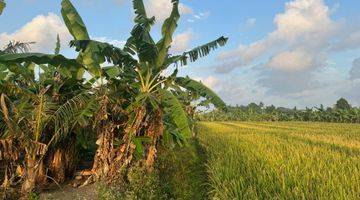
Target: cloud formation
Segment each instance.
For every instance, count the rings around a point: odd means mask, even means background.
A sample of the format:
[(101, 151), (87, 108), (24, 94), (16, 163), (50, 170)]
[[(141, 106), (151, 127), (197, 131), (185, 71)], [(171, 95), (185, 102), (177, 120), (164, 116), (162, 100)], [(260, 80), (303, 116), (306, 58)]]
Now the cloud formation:
[[(172, 9), (172, 5), (171, 1), (167, 0), (146, 0), (144, 1), (146, 8), (147, 6), (147, 11), (149, 16), (155, 16), (157, 21), (160, 22), (164, 21), (170, 14)], [(186, 14), (192, 14), (193, 12), (193, 10), (189, 7), (182, 3), (180, 3), (179, 6), (179, 11), (181, 15)]]
[(59, 34), (61, 41), (62, 46), (67, 46), (70, 40), (71, 40), (71, 36), (68, 31), (65, 25), (62, 21), (60, 17), (53, 13), (48, 13), (48, 15), (39, 15), (32, 19), (32, 20), (16, 31), (12, 33), (0, 33), (0, 45), (2, 46), (10, 41), (33, 42), (37, 42), (31, 46), (32, 51), (46, 52), (50, 52), (54, 51), (57, 34)]
[(107, 37), (92, 37), (92, 39), (102, 42), (104, 42), (114, 45), (116, 47), (123, 48), (126, 43), (126, 41), (114, 39), (111, 39)]
[(220, 81), (219, 79), (213, 76), (210, 76), (206, 77), (197, 77), (193, 79), (201, 82), (206, 86), (209, 88), (214, 90), (214, 89), (218, 88)]
[(186, 31), (175, 35), (173, 41), (171, 49), (172, 54), (173, 53), (181, 53), (187, 50), (192, 47), (190, 45), (195, 36), (195, 35), (192, 30), (190, 30), (190, 29)]
[(286, 3), (285, 11), (276, 15), (274, 19), (274, 23), (276, 27), (275, 31), (269, 33), (267, 37), (261, 40), (252, 43), (248, 45), (241, 44), (237, 49), (223, 53), (218, 57), (225, 62), (236, 60), (237, 65), (233, 65), (233, 68), (223, 72), (228, 72), (235, 68), (244, 66), (252, 63), (268, 54), (272, 55), (268, 60), (266, 66), (279, 70), (289, 71), (296, 70), (304, 70), (310, 68), (315, 68), (329, 47), (329, 40), (338, 33), (340, 26), (338, 22), (333, 21), (330, 17), (330, 12), (328, 7), (324, 4), (323, 0), (297, 0)]
[[(332, 14), (336, 12), (337, 5), (330, 9), (323, 0), (292, 0), (285, 4), (285, 10), (274, 17), (275, 29), (265, 37), (249, 44), (239, 44), (237, 48), (219, 54), (215, 72), (224, 78), (219, 80), (218, 91), (228, 103), (244, 103), (252, 101), (257, 102), (261, 100), (267, 103), (289, 106), (296, 105), (301, 107), (314, 105), (319, 102), (329, 105), (334, 102), (341, 96), (347, 97), (353, 102), (359, 105), (360, 101), (354, 95), (354, 91), (359, 88), (355, 83), (360, 84), (360, 58), (355, 60), (349, 73), (340, 68), (337, 63), (330, 62), (328, 57), (347, 51), (360, 49), (360, 25), (344, 19), (334, 21)], [(241, 79), (228, 77), (241, 72)], [(251, 75), (243, 73), (251, 71)], [(250, 19), (247, 24), (251, 24)]]

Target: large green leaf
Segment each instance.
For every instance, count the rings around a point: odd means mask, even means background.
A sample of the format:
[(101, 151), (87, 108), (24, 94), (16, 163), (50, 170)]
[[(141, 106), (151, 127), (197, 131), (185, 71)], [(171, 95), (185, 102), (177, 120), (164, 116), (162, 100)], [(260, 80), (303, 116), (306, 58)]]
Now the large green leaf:
[(140, 62), (150, 62), (151, 64), (155, 64), (155, 60), (157, 56), (158, 52), (156, 45), (151, 36), (150, 33), (151, 26), (155, 23), (155, 17), (149, 18), (148, 19), (143, 1), (144, 0), (133, 0), (133, 7), (136, 15), (134, 20), (136, 24), (135, 25), (131, 32), (131, 36), (128, 38), (124, 48), (124, 52), (125, 51), (133, 55), (137, 54), (139, 58)]
[(203, 97), (207, 99), (216, 107), (222, 109), (226, 109), (226, 105), (224, 102), (217, 94), (207, 87), (200, 82), (193, 80), (187, 77), (186, 78), (182, 77), (179, 77), (175, 79), (175, 82), (180, 86), (186, 89), (196, 93)]
[(117, 66), (110, 66), (102, 68), (103, 70), (103, 71), (108, 78), (111, 79), (115, 78), (120, 75), (121, 71), (120, 70)]
[(156, 61), (156, 64), (158, 68), (162, 67), (164, 63), (166, 56), (167, 58), (169, 48), (170, 48), (172, 41), (172, 37), (177, 27), (177, 23), (180, 18), (180, 15), (178, 7), (179, 4), (179, 0), (172, 0), (173, 6), (172, 11), (170, 17), (165, 20), (163, 25), (162, 28), (162, 38), (157, 44), (157, 46), (159, 50), (159, 54)]
[(83, 51), (87, 49), (89, 49), (89, 45), (91, 45), (93, 50), (97, 50), (93, 52), (98, 55), (97, 56), (98, 58), (102, 60), (107, 60), (105, 61), (111, 62), (116, 65), (119, 65), (127, 67), (132, 67), (136, 65), (137, 61), (128, 53), (119, 48), (107, 43), (95, 41), (96, 40), (78, 40), (76, 41), (71, 41), (70, 44), (71, 47), (75, 47), (77, 51)]
[(61, 13), (65, 23), (69, 31), (74, 38), (74, 39), (79, 40), (89, 40), (90, 38), (88, 34), (87, 29), (82, 19), (75, 8), (69, 0), (62, 0), (61, 7), (62, 5)]
[(186, 138), (190, 138), (192, 134), (189, 125), (187, 116), (180, 102), (179, 101), (170, 91), (166, 90), (159, 90), (160, 95), (162, 100), (162, 103), (165, 114), (169, 115), (169, 116), (174, 124), (182, 135)]
[(200, 58), (208, 55), (211, 51), (216, 49), (219, 47), (224, 46), (227, 42), (228, 40), (229, 39), (223, 36), (215, 40), (201, 46), (199, 46), (189, 51), (183, 53), (183, 54), (179, 56), (169, 57), (172, 58), (176, 58), (178, 59), (172, 61), (177, 64), (180, 62), (181, 65), (187, 65), (188, 61), (193, 62), (197, 61)]
[(147, 25), (139, 24), (135, 26), (131, 32), (131, 37), (130, 41), (134, 44), (131, 45), (136, 48), (135, 51), (137, 52), (140, 62), (148, 62), (154, 64), (155, 64), (155, 60), (158, 55), (158, 49), (153, 39), (150, 34), (149, 29), (145, 26)]
[(4, 0), (0, 0), (0, 15), (1, 15), (3, 11), (6, 6), (6, 2), (5, 4)]
[(53, 139), (50, 141), (54, 140), (56, 141), (62, 138), (66, 137), (66, 135), (70, 133), (73, 128), (75, 128), (75, 125), (82, 124), (88, 119), (86, 118), (90, 118), (94, 115), (92, 114), (97, 112), (99, 107), (98, 102), (94, 96), (85, 92), (77, 95), (72, 98), (67, 100), (64, 104), (60, 105), (56, 110), (51, 116), (47, 123), (53, 123), (56, 131), (53, 136)]
[(58, 55), (60, 53), (60, 49), (61, 47), (59, 33), (57, 36), (56, 46), (54, 51), (55, 55)]
[(56, 55), (37, 53), (18, 53), (16, 54), (4, 54), (0, 55), (0, 63), (7, 64), (19, 63), (28, 62), (32, 62), (39, 65), (42, 64), (50, 64), (57, 67), (64, 67), (73, 66), (81, 68), (83, 66), (76, 61), (77, 60), (65, 58), (63, 55)]
[(133, 8), (135, 12), (135, 20), (134, 18), (135, 23), (140, 24), (148, 23), (148, 25), (150, 25), (154, 23), (155, 19), (153, 18), (149, 19), (147, 16), (145, 8), (143, 1), (144, 0), (133, 0)]
[[(62, 7), (61, 12), (66, 25), (70, 33), (71, 33), (75, 40), (89, 40), (90, 38), (88, 32), (84, 23), (81, 17), (75, 8), (69, 0), (62, 0)], [(101, 77), (101, 71), (100, 64), (105, 61), (98, 53), (99, 50), (96, 45), (92, 44), (88, 44), (86, 49), (80, 52), (78, 60), (82, 62), (87, 69), (93, 76), (97, 77)]]

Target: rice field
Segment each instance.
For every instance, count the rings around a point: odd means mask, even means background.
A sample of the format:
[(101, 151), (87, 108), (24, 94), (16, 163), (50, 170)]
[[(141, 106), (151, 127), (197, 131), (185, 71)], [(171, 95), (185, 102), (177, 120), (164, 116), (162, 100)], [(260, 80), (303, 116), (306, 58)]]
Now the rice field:
[(209, 177), (210, 195), (214, 199), (360, 199), (360, 125), (348, 124), (313, 123), (289, 122), (271, 122), (267, 123), (261, 122), (202, 122), (197, 126), (201, 143), (207, 154), (207, 172)]

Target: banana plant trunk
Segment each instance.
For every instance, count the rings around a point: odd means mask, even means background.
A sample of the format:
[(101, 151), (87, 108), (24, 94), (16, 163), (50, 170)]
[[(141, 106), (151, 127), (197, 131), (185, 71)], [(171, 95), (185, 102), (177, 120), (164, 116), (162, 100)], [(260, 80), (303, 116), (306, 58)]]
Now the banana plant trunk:
[(95, 175), (97, 178), (106, 177), (110, 169), (111, 163), (113, 162), (112, 157), (113, 159), (114, 139), (114, 133), (115, 125), (112, 123), (102, 125), (99, 129), (98, 132), (100, 132), (97, 140), (96, 143), (98, 146), (98, 148), (95, 155), (94, 160), (92, 171)]
[(98, 130), (99, 134), (97, 142), (98, 148), (94, 158), (94, 162), (92, 170), (96, 180), (105, 180), (111, 182), (116, 179), (121, 175), (122, 170), (126, 170), (131, 162), (135, 146), (132, 142), (132, 139), (137, 133), (140, 129), (144, 118), (146, 113), (145, 108), (142, 107), (135, 110), (135, 117), (132, 123), (129, 123), (124, 130), (124, 134), (122, 138), (122, 144), (118, 147), (114, 148), (115, 134), (115, 129), (117, 125), (113, 123), (107, 121), (102, 124)]
[(146, 136), (150, 137), (151, 141), (150, 145), (148, 145), (145, 163), (145, 166), (148, 173), (150, 173), (153, 171), (154, 163), (156, 158), (157, 152), (157, 142), (159, 138), (159, 137), (163, 135), (164, 127), (162, 118), (162, 114), (161, 110), (156, 110), (154, 116), (151, 121), (146, 133)]
[(56, 182), (61, 183), (65, 182), (67, 176), (71, 176), (75, 170), (76, 166), (76, 137), (73, 136), (63, 142), (62, 141), (63, 145), (61, 145), (54, 150), (52, 150), (49, 154), (47, 158), (48, 171), (51, 178), (53, 178)]
[(36, 165), (37, 163), (36, 158), (30, 155), (27, 155), (26, 158), (26, 162), (25, 160), (26, 165), (24, 177), (24, 181), (21, 188), (22, 194), (26, 195), (28, 194), (34, 190), (36, 186), (36, 179), (38, 176), (38, 168)]

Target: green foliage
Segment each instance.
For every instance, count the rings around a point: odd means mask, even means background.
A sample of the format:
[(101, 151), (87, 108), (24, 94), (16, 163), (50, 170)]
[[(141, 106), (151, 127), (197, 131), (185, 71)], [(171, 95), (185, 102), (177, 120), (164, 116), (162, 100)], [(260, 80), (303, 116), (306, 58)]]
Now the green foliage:
[(102, 60), (105, 60), (121, 67), (133, 67), (136, 65), (137, 61), (129, 54), (123, 50), (110, 44), (93, 40), (74, 40), (76, 41), (71, 41), (70, 45), (71, 47), (75, 47), (77, 51), (86, 51), (89, 47), (90, 44), (93, 48), (93, 49), (97, 49), (96, 54), (101, 57)]
[(52, 117), (53, 122), (56, 130), (53, 136), (55, 141), (61, 138), (66, 138), (69, 133), (71, 132), (75, 125), (81, 125), (86, 128), (88, 119), (94, 117), (93, 113), (97, 111), (99, 106), (97, 101), (95, 100), (95, 96), (90, 95), (86, 93), (81, 93), (66, 101), (64, 104), (60, 105), (54, 113)]
[(40, 200), (40, 196), (37, 194), (33, 192), (31, 192), (28, 196), (28, 200)]
[(103, 184), (100, 184), (98, 188), (99, 192), (99, 196), (98, 199), (103, 200), (135, 199), (144, 200), (151, 200), (164, 199), (162, 192), (158, 186), (159, 182), (158, 173), (152, 173), (150, 174), (145, 171), (145, 169), (139, 166), (129, 168), (129, 178), (126, 183), (120, 183), (115, 186), (111, 186)]
[(31, 62), (35, 63), (39, 65), (44, 64), (50, 64), (57, 67), (64, 67), (73, 66), (81, 68), (82, 66), (76, 60), (72, 59), (68, 59), (61, 55), (56, 55), (37, 53), (19, 53), (15, 54), (9, 53), (11, 54), (4, 54), (0, 55), (0, 63), (7, 65), (9, 64), (18, 63)]
[(336, 103), (335, 107), (338, 109), (345, 110), (350, 110), (352, 107), (351, 106), (346, 99), (342, 98), (340, 98)]
[(210, 89), (201, 83), (191, 79), (189, 77), (183, 78), (184, 77), (179, 77), (175, 79), (175, 80), (178, 85), (188, 90), (196, 93), (205, 98), (210, 102), (216, 107), (222, 109), (226, 109), (226, 105), (222, 99), (215, 93)]
[(190, 62), (194, 62), (198, 60), (200, 58), (208, 55), (211, 51), (223, 46), (227, 43), (228, 40), (229, 39), (223, 36), (219, 38), (206, 44), (199, 46), (189, 51), (183, 53), (180, 60), (179, 60), (181, 65), (187, 65), (187, 64), (190, 58)]
[(72, 4), (70, 0), (62, 0), (61, 7), (61, 13), (64, 21), (69, 31), (74, 38), (74, 39), (79, 40), (89, 40), (90, 38), (86, 27), (81, 17), (78, 13), (76, 9)]
[(272, 106), (265, 106), (261, 103), (259, 104), (251, 103), (246, 106), (230, 106), (227, 108), (227, 112), (216, 110), (208, 112), (198, 113), (198, 119), (205, 121), (301, 121), (324, 122), (347, 123), (360, 123), (360, 108), (353, 107), (349, 107), (349, 103), (345, 104), (344, 109), (339, 108), (340, 105), (336, 105), (332, 108), (329, 107), (325, 109), (323, 105), (320, 105), (320, 108), (316, 107), (315, 108), (297, 109), (296, 107), (293, 109)]
[(133, 7), (136, 17), (134, 18), (134, 22), (137, 24), (142, 24), (146, 23), (150, 21), (152, 21), (152, 23), (147, 24), (149, 25), (153, 24), (153, 23), (155, 19), (154, 18), (150, 19), (152, 20), (148, 19), (145, 8), (143, 1), (144, 0), (132, 0), (133, 2)]
[(6, 4), (4, 0), (0, 0), (0, 15), (1, 15), (3, 11), (6, 6)]
[(175, 147), (171, 149), (160, 149), (157, 167), (159, 174), (159, 188), (167, 199), (182, 199), (186, 200), (201, 199), (208, 199), (209, 189), (210, 189), (208, 180), (207, 167), (206, 168), (207, 160), (206, 153), (199, 142), (196, 140), (191, 140), (186, 148), (180, 147)]
[(55, 51), (55, 55), (58, 55), (60, 53), (60, 49), (61, 47), (59, 34), (58, 33), (57, 38), (55, 50), (54, 53)]
[[(75, 40), (89, 40), (90, 38), (85, 25), (82, 19), (75, 8), (69, 0), (62, 0), (62, 7), (61, 12), (65, 23), (69, 31)], [(97, 45), (90, 43), (84, 51), (80, 52), (78, 59), (88, 70), (93, 76), (97, 77), (101, 76), (100, 68), (100, 64), (106, 61), (99, 55), (99, 49)]]
[(157, 47), (159, 51), (159, 54), (156, 61), (156, 65), (158, 68), (162, 67), (165, 60), (168, 54), (168, 51), (171, 45), (173, 35), (177, 27), (177, 23), (180, 18), (180, 14), (178, 9), (179, 1), (180, 0), (172, 0), (173, 7), (170, 16), (165, 20), (163, 25), (162, 28), (162, 39), (157, 43)]
[[(30, 43), (12, 42), (0, 53), (0, 85), (1, 101), (0, 124), (0, 139), (12, 139), (16, 147), (30, 162), (42, 163), (43, 159), (53, 159), (52, 152), (59, 146), (61, 139), (68, 140), (84, 149), (89, 149), (99, 145), (94, 160), (106, 155), (106, 151), (119, 153), (107, 155), (115, 162), (107, 166), (97, 166), (95, 170), (112, 173), (111, 177), (118, 166), (124, 166), (124, 180), (129, 183), (130, 191), (136, 191), (133, 196), (125, 191), (129, 198), (135, 197), (144, 198), (148, 195), (155, 197), (154, 193), (143, 193), (138, 182), (143, 174), (131, 171), (133, 166), (139, 161), (143, 162), (147, 171), (151, 171), (159, 144), (166, 143), (161, 140), (173, 140), (169, 143), (183, 145), (192, 136), (193, 114), (195, 109), (190, 105), (202, 96), (216, 106), (223, 107), (224, 103), (216, 94), (201, 84), (184, 78), (176, 81), (177, 70), (170, 76), (164, 76), (164, 71), (173, 64), (180, 62), (184, 65), (188, 60), (194, 61), (226, 43), (227, 38), (223, 37), (178, 56), (170, 56), (169, 51), (179, 18), (179, 0), (171, 0), (173, 7), (170, 16), (165, 21), (161, 31), (162, 38), (156, 43), (150, 33), (155, 21), (154, 17), (148, 17), (142, 0), (133, 0), (135, 15), (135, 24), (124, 48), (115, 47), (107, 43), (92, 40), (82, 19), (70, 0), (61, 0), (61, 13), (67, 28), (74, 39), (70, 44), (79, 53), (77, 59), (69, 59), (60, 54), (60, 37), (57, 37), (54, 54), (30, 53)], [(40, 165), (25, 164), (26, 171), (35, 175), (22, 177), (23, 185), (27, 187), (27, 182), (32, 183), (22, 192), (27, 192), (36, 188), (36, 180), (26, 180), (38, 176)], [(46, 160), (44, 168), (51, 168), (52, 161)], [(105, 61), (110, 63), (108, 67), (100, 67)], [(154, 184), (145, 184), (151, 192)], [(92, 76), (88, 79), (84, 79), (85, 72)], [(10, 160), (11, 165), (15, 165), (18, 160)], [(112, 179), (106, 173), (102, 178)], [(105, 144), (110, 144), (106, 149), (101, 147)], [(71, 147), (62, 149), (72, 151)], [(67, 159), (61, 159), (64, 165)], [(138, 177), (130, 180), (132, 175)], [(95, 145), (95, 137), (99, 138)], [(121, 171), (117, 177), (122, 177)]]
[(170, 117), (171, 121), (173, 121), (176, 126), (177, 130), (186, 138), (190, 138), (192, 134), (190, 128), (189, 129), (188, 119), (186, 113), (185, 113), (181, 104), (175, 96), (170, 92), (166, 90), (161, 90), (160, 93), (162, 100), (165, 113), (167, 115)]

